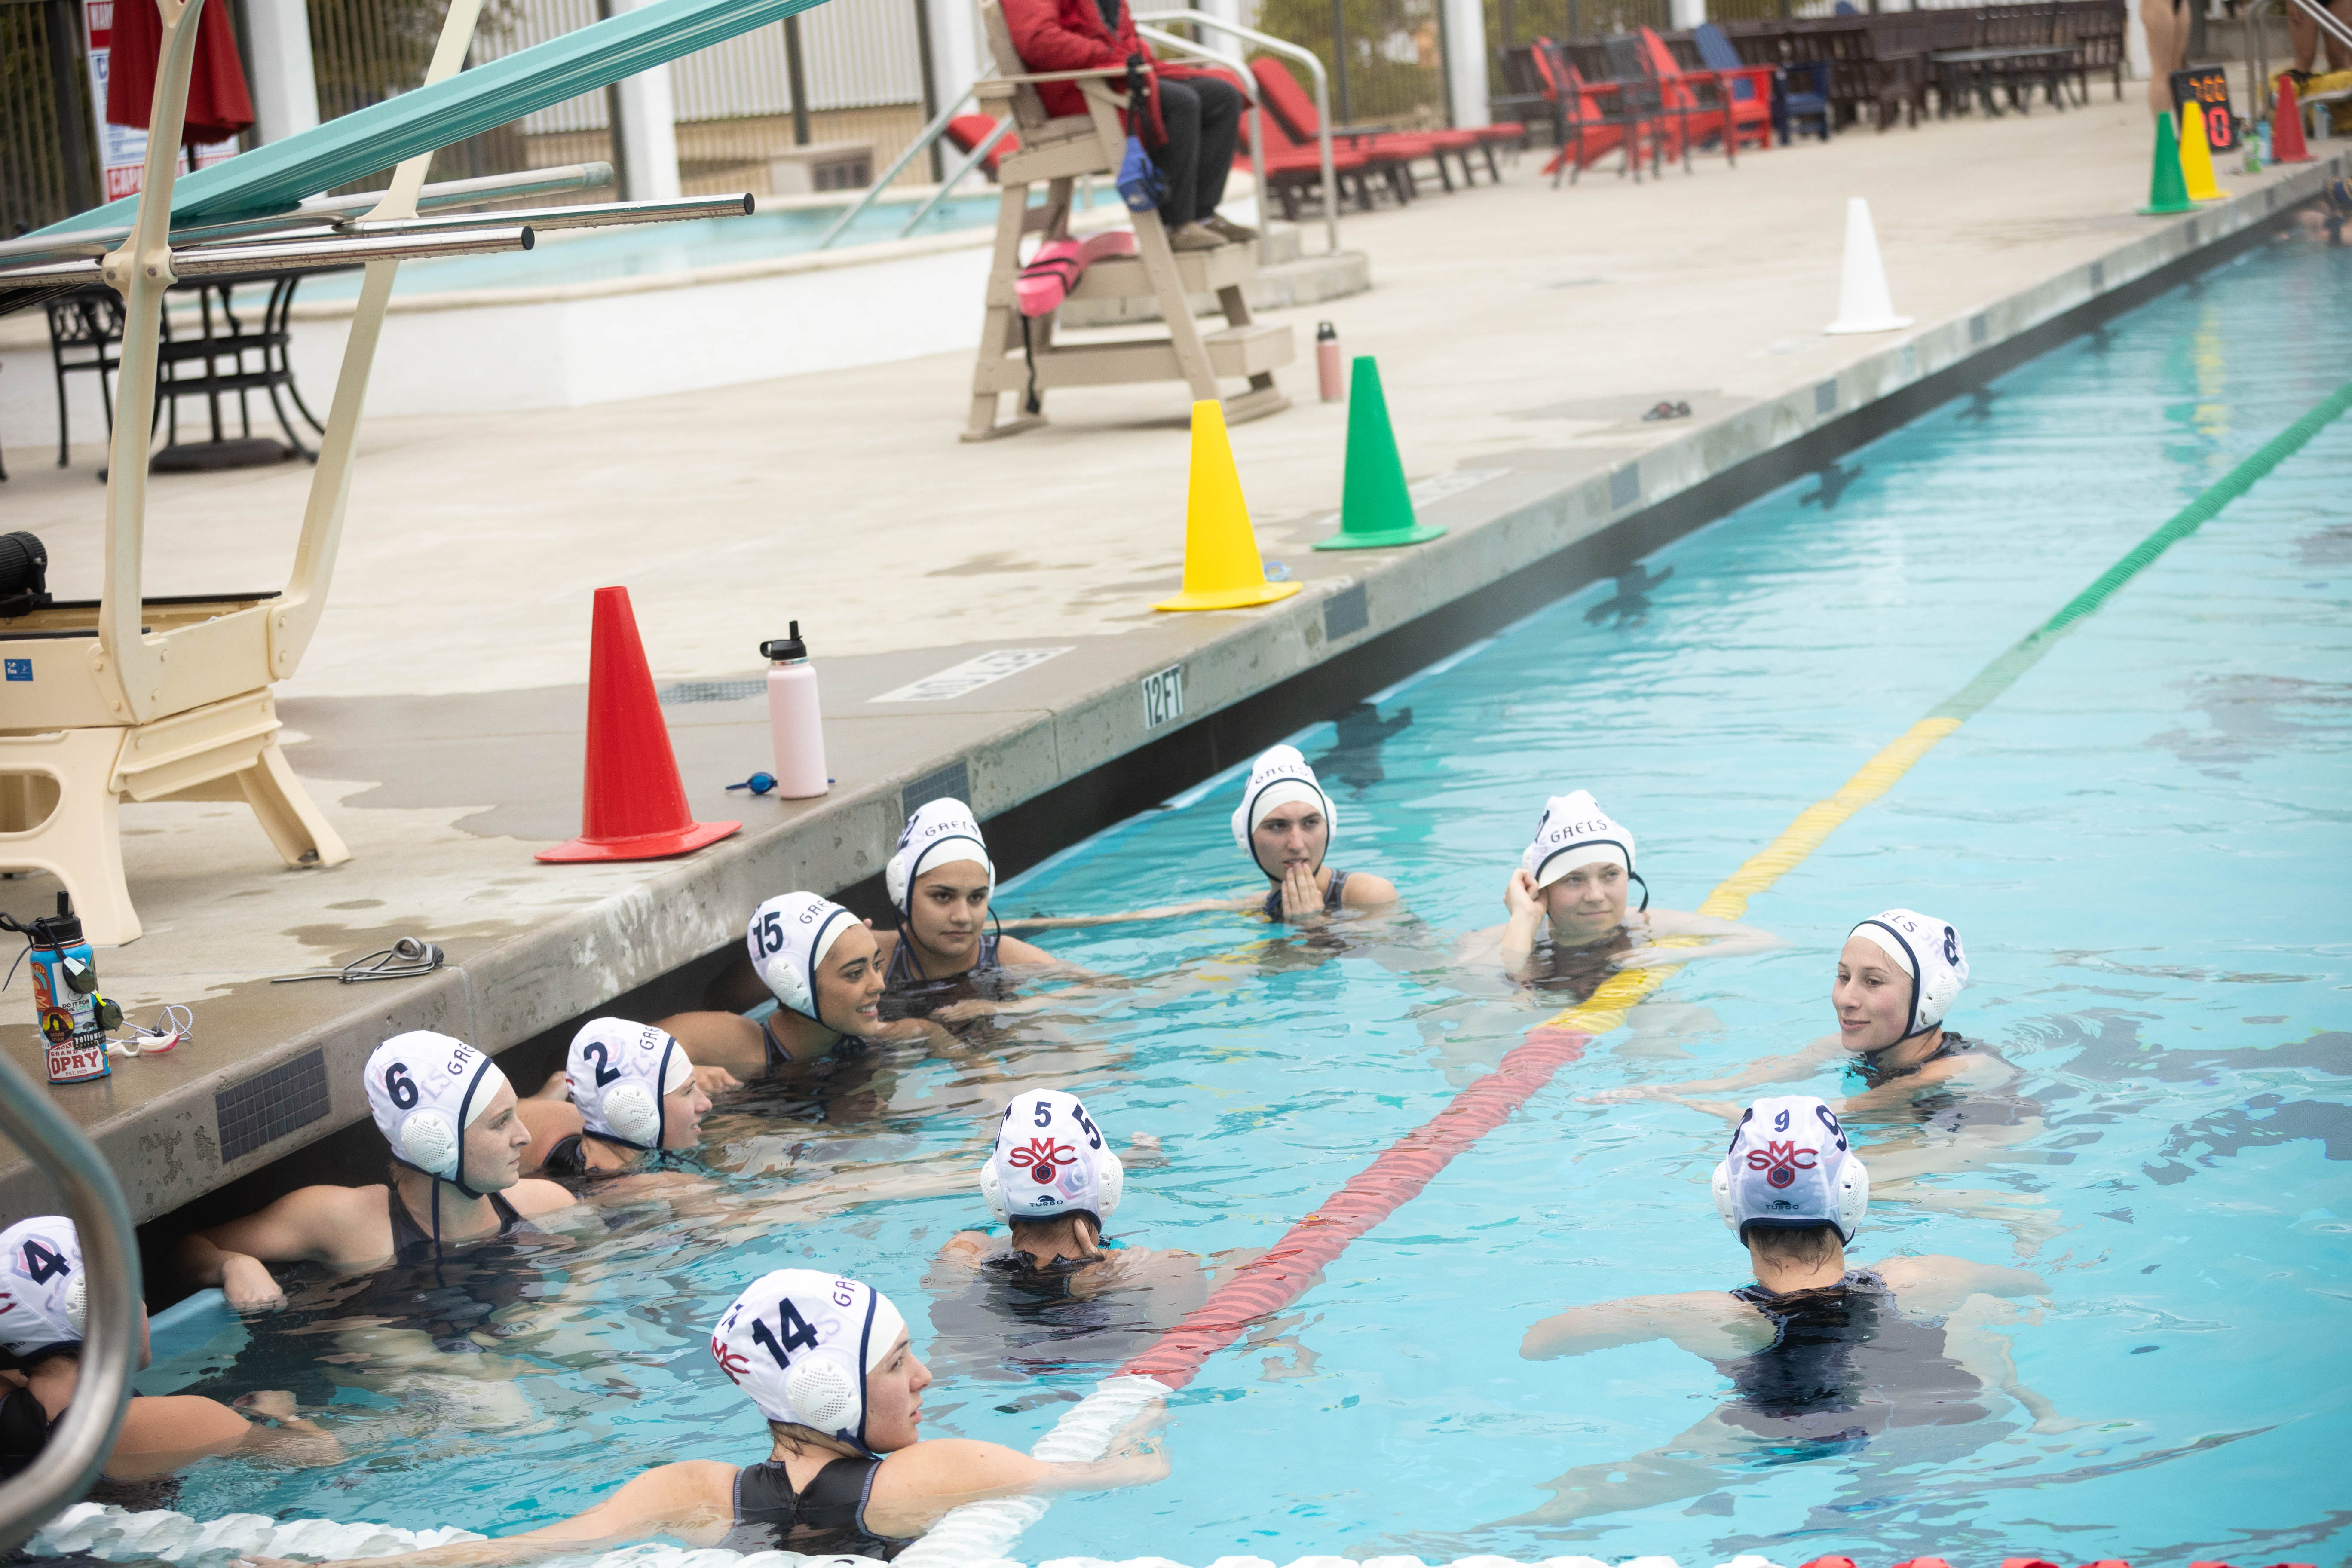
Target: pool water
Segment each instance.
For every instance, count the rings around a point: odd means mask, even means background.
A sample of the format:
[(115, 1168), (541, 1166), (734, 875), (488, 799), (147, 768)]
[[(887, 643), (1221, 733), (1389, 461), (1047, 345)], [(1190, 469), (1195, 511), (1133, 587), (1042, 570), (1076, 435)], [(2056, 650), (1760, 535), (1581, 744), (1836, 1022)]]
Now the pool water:
[[(395, 295), (551, 287), (665, 274), (747, 263), (810, 251), (840, 216), (841, 207), (768, 209), (742, 216), (591, 230), (550, 230), (540, 234), (531, 251), (404, 262), (395, 277)], [(995, 194), (985, 191), (950, 198), (927, 215), (912, 235), (902, 234), (918, 204), (910, 200), (883, 200), (863, 211), (834, 244), (837, 249), (992, 225), (999, 208)], [(300, 297), (306, 300), (356, 298), (361, 274), (356, 271), (327, 275), (303, 283)]]
[[(1143, 1491), (1061, 1499), (1013, 1550), (1020, 1560), (1504, 1554), (1858, 1556), (2337, 1562), (2352, 1541), (2342, 1457), (2352, 1449), (2352, 1021), (2345, 843), (2352, 716), (2352, 418), (2345, 418), (2164, 557), (1748, 909), (1787, 947), (1681, 970), (1654, 998), (1170, 1401), (1171, 1479)], [(869, 1279), (898, 1300), (939, 1365), (927, 1430), (1024, 1446), (1179, 1306), (1110, 1302), (1087, 1339), (992, 1353), (987, 1303), (929, 1265), (948, 1237), (985, 1219), (972, 1180), (997, 1107), (1024, 1086), (1076, 1089), (1116, 1142), (1156, 1134), (1160, 1154), (1132, 1153), (1118, 1237), (1213, 1258), (1265, 1247), (1564, 1003), (1454, 962), (1461, 938), (1501, 919), (1500, 890), (1548, 794), (1585, 786), (1640, 837), (1640, 865), (1659, 905), (1684, 909), (2196, 494), (2336, 388), (2352, 364), (2352, 256), (2294, 238), (2269, 245), (1705, 530), (1297, 738), (1338, 801), (1337, 865), (1393, 879), (1407, 913), (1286, 932), (1236, 916), (1047, 934), (1046, 946), (1126, 984), (971, 1036), (959, 1053), (884, 1049), (793, 1095), (758, 1087), (721, 1108), (695, 1184), (604, 1204), (492, 1301), (371, 1331), (366, 1305), (313, 1282), (294, 1311), (169, 1335), (148, 1390), (292, 1386), (329, 1399), (350, 1461), (292, 1475), (215, 1460), (190, 1472), (178, 1508), (513, 1531), (575, 1511), (648, 1464), (764, 1452), (761, 1422), (708, 1361), (708, 1327), (739, 1287), (769, 1268), (814, 1264)], [(2037, 1271), (2047, 1300), (2007, 1327), (2017, 1373), (2071, 1426), (2044, 1433), (1998, 1391), (1979, 1418), (1807, 1452), (1701, 1457), (1687, 1496), (1568, 1523), (1507, 1523), (1548, 1502), (1547, 1480), (1670, 1445), (1727, 1393), (1712, 1366), (1662, 1342), (1539, 1363), (1517, 1354), (1525, 1330), (1568, 1305), (1746, 1282), (1706, 1186), (1726, 1129), (1681, 1104), (1595, 1102), (1599, 1090), (1710, 1076), (1825, 1034), (1829, 968), (1852, 921), (1898, 903), (1951, 920), (1975, 968), (1949, 1023), (2021, 1069), (2014, 1139), (1875, 1205), (1853, 1254), (1939, 1253)], [(1003, 889), (1000, 912), (1091, 912), (1237, 889), (1251, 875), (1231, 838), (1232, 774), (1062, 854)], [(1858, 1118), (1861, 1152), (1902, 1133)]]

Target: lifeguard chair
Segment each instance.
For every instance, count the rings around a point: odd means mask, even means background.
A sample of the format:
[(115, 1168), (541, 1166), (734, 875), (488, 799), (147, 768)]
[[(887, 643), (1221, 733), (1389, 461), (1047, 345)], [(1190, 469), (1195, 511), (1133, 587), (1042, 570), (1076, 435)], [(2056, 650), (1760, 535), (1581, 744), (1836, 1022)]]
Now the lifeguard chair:
[[(424, 87), (181, 180), (175, 164), (202, 0), (124, 0), (159, 5), (164, 25), (142, 195), (0, 244), (0, 313), (102, 280), (126, 300), (118, 408), (109, 461), (102, 595), (95, 602), (32, 604), (0, 620), (0, 869), (45, 870), (64, 882), (91, 942), (120, 946), (142, 933), (125, 880), (116, 820), (121, 800), (245, 800), (289, 866), (334, 866), (351, 854), (291, 772), (279, 747), (272, 685), (294, 673), (323, 613), (341, 533), (362, 406), (399, 258), (530, 249), (534, 229), (741, 215), (750, 197), (593, 205), (526, 212), (420, 217), (419, 210), (604, 183), (608, 165), (424, 185), (432, 153), (469, 134), (804, 8), (817, 0), (661, 0), (458, 77), (482, 0), (451, 5)], [(278, 593), (178, 598), (146, 596), (142, 574), (151, 426), (163, 293), (177, 278), (351, 264), (367, 265), (287, 588)], [(389, 189), (355, 199), (317, 195), (394, 163)]]
[[(1154, 297), (1168, 330), (1164, 337), (1079, 342), (1057, 342), (1055, 312), (1024, 323), (1015, 299), (1023, 238), (1034, 233), (1048, 240), (1068, 237), (1074, 184), (1083, 175), (1117, 176), (1128, 141), (1118, 112), (1127, 105), (1123, 67), (1045, 73), (1026, 72), (996, 0), (982, 0), (981, 14), (998, 76), (976, 83), (975, 95), (994, 120), (1012, 119), (1018, 149), (1004, 154), (998, 166), (1000, 202), (966, 442), (991, 439), (1042, 425), (1044, 393), (1056, 387), (1178, 381), (1188, 385), (1191, 402), (1219, 399), (1219, 379), (1247, 379), (1248, 388), (1223, 401), (1228, 424), (1263, 416), (1288, 406), (1272, 374), (1296, 358), (1291, 327), (1254, 321), (1244, 292), (1257, 272), (1255, 247), (1235, 242), (1204, 251), (1173, 252), (1157, 212), (1130, 213), (1138, 254), (1096, 261), (1069, 293), (1068, 300)], [(1035, 83), (1074, 80), (1087, 100), (1085, 115), (1048, 116)], [(1187, 296), (1214, 293), (1227, 325), (1204, 333), (1192, 312)], [(1017, 401), (1013, 418), (999, 420), (1000, 397), (1010, 392)], [(1048, 185), (1045, 202), (1032, 209), (1029, 187), (1041, 181)]]

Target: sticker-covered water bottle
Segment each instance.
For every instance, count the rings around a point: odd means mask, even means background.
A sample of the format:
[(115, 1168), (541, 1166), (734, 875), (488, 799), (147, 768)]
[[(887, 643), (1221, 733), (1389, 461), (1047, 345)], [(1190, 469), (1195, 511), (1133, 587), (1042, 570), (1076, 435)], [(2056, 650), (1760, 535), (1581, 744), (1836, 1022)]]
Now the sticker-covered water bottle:
[(69, 894), (59, 892), (56, 915), (38, 918), (26, 926), (0, 912), (0, 929), (26, 936), (37, 1019), (46, 1044), (47, 1079), (52, 1084), (84, 1082), (110, 1075), (105, 1034), (121, 1024), (120, 1006), (100, 994), (92, 948), (83, 936), (81, 921), (72, 913)]

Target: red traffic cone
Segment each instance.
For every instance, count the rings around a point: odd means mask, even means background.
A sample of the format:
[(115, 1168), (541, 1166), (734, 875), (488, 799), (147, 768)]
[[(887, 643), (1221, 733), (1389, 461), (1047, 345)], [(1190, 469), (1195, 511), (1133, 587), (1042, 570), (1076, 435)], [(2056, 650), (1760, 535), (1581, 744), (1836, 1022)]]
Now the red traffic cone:
[(2279, 163), (2306, 163), (2313, 161), (2305, 142), (2301, 110), (2294, 77), (2283, 73), (2277, 82), (2277, 92), (2272, 118), (2272, 162)]
[(697, 823), (692, 819), (625, 587), (599, 588), (594, 595), (587, 731), (583, 835), (536, 855), (541, 862), (568, 862), (646, 859), (684, 855), (735, 833), (740, 822)]

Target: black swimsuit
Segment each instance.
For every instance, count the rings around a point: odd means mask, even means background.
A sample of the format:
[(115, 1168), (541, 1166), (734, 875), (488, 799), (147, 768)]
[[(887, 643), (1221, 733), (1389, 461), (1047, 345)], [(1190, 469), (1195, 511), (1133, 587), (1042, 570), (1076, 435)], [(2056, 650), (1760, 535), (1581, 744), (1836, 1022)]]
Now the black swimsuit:
[(795, 1491), (783, 1462), (772, 1459), (739, 1469), (734, 1487), (734, 1523), (719, 1545), (746, 1554), (773, 1550), (815, 1554), (850, 1553), (888, 1562), (914, 1540), (883, 1537), (867, 1529), (863, 1517), (875, 1474), (883, 1461), (879, 1458), (857, 1458), (845, 1456), (831, 1460), (817, 1472), (804, 1492)]
[(1000, 961), (1000, 934), (992, 931), (982, 932), (978, 954), (971, 967), (955, 974), (939, 978), (925, 976), (915, 955), (912, 942), (902, 930), (885, 973), (886, 992), (880, 1008), (886, 1021), (925, 1016), (949, 1003), (970, 999), (1003, 1000), (1012, 994), (1011, 983)]
[[(407, 1266), (436, 1261), (441, 1249), (433, 1235), (418, 1225), (407, 1209), (395, 1184), (388, 1187), (390, 1222), (394, 1244), (393, 1266)], [(517, 1211), (499, 1192), (487, 1194), (500, 1223), (496, 1236), (502, 1238), (520, 1233), (543, 1235)]]
[(1772, 1442), (1767, 1458), (1811, 1457), (1824, 1444), (1860, 1442), (1893, 1426), (1963, 1424), (1985, 1418), (1980, 1381), (1947, 1355), (1942, 1328), (1902, 1317), (1883, 1279), (1872, 1272), (1856, 1269), (1833, 1287), (1781, 1294), (1753, 1284), (1730, 1293), (1760, 1311), (1775, 1329), (1772, 1343), (1748, 1356), (1716, 1363), (1735, 1385), (1734, 1396), (1719, 1413), (1723, 1421)]
[[(1326, 891), (1323, 909), (1325, 913), (1339, 913), (1343, 908), (1343, 889), (1349, 873), (1334, 870)], [(1278, 884), (1268, 893), (1261, 911), (1270, 920), (1278, 921), (1285, 919), (1283, 904), (1283, 888)]]

